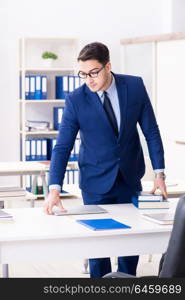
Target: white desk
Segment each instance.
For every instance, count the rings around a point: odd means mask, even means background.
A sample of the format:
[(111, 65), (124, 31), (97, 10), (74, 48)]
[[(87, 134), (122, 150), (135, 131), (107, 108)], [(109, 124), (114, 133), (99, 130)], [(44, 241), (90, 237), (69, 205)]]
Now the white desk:
[[(181, 181), (176, 182), (178, 183), (174, 182), (175, 183), (166, 182), (168, 197), (171, 198), (175, 198), (179, 197), (184, 194), (185, 194), (185, 182)], [(65, 184), (67, 185), (63, 185), (63, 189), (70, 193), (71, 194), (76, 196), (80, 198), (82, 197), (82, 194), (80, 189), (78, 185), (76, 184)], [(143, 180), (142, 182), (143, 190), (147, 192), (149, 192), (152, 190), (153, 186), (153, 181), (145, 181)]]
[(1, 202), (1, 198), (2, 198), (2, 202), (4, 202), (4, 204), (3, 204), (5, 209), (10, 208), (12, 208), (12, 203), (17, 200), (19, 201), (23, 201), (28, 200), (30, 201), (30, 207), (34, 207), (35, 205), (35, 200), (37, 200), (37, 195), (34, 194), (30, 192), (26, 191), (26, 195), (24, 196), (12, 196), (6, 197), (1, 197), (0, 200)]
[[(141, 217), (141, 212), (131, 204), (119, 204), (114, 205), (101, 205), (110, 212), (105, 214), (58, 217), (44, 214), (42, 208), (36, 208), (8, 209), (8, 211), (13, 214), (15, 220), (7, 222), (0, 223), (0, 263), (2, 264), (51, 261), (55, 261), (70, 258), (93, 258), (98, 257), (121, 256), (146, 254), (163, 253), (166, 249), (172, 227), (171, 225), (159, 225), (146, 220)], [(74, 219), (97, 218), (106, 218), (111, 216), (115, 219), (131, 226), (131, 229), (111, 230), (105, 230), (97, 232), (78, 224)]]
[(44, 195), (47, 196), (48, 192), (48, 190), (46, 182), (46, 166), (38, 162), (31, 162), (27, 161), (25, 162), (19, 161), (15, 161), (13, 162), (0, 162), (0, 176), (16, 176), (21, 175), (19, 176), (26, 175), (34, 175), (34, 177), (32, 187), (32, 191), (34, 191), (36, 187), (36, 184), (37, 176), (40, 176), (42, 180), (43, 185)]
[[(171, 183), (167, 181), (166, 182), (167, 191), (168, 195), (168, 198), (174, 198), (182, 196), (184, 193), (185, 195), (185, 182), (181, 181), (176, 181), (178, 182)], [(142, 181), (143, 190), (146, 191), (150, 192), (152, 190), (153, 186), (153, 181)]]

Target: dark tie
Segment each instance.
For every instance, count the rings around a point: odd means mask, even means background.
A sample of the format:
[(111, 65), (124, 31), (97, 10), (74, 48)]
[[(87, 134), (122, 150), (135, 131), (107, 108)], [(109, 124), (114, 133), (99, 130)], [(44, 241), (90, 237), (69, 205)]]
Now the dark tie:
[(114, 131), (116, 136), (118, 137), (118, 127), (117, 122), (112, 106), (109, 98), (106, 91), (104, 91), (104, 101), (103, 106), (106, 113), (109, 121)]

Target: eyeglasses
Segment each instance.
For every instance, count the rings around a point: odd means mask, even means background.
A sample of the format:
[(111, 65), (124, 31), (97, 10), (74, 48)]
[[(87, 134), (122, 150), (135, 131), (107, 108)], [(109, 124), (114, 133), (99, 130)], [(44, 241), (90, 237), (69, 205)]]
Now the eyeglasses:
[(101, 68), (98, 70), (97, 71), (93, 70), (88, 73), (82, 72), (84, 71), (80, 71), (79, 70), (78, 75), (81, 79), (86, 79), (87, 77), (88, 76), (92, 78), (97, 78), (100, 71), (102, 71), (105, 66), (103, 64), (102, 68)]

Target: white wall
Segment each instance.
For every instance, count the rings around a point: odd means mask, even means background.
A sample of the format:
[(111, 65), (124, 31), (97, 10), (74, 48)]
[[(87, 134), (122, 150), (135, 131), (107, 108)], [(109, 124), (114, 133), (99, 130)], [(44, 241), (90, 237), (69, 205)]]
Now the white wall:
[(110, 47), (113, 69), (116, 73), (120, 71), (120, 49), (119, 45), (120, 39), (124, 38), (169, 32), (171, 28), (171, 0), (118, 0), (114, 1), (102, 0), (93, 0), (92, 2), (85, 0), (55, 0), (51, 1), (47, 0), (34, 0), (30, 1), (18, 0), (0, 0), (0, 34), (1, 38), (0, 57), (0, 79), (1, 100), (0, 121), (0, 139), (1, 143), (0, 152), (0, 161), (19, 160), (18, 119), (18, 66), (18, 38), (23, 36), (66, 37), (76, 37), (80, 39), (83, 44), (94, 41), (102, 41)]
[(119, 42), (120, 38), (161, 33), (169, 30), (166, 20), (166, 13), (163, 3), (167, 4), (165, 7), (169, 6), (171, 0), (116, 0), (116, 6), (113, 1), (101, 0), (94, 0), (91, 4), (86, 0), (71, 0), (67, 1), (63, 0), (53, 0), (51, 5), (51, 1), (47, 0), (35, 0), (29, 1), (20, 0), (14, 1), (7, 0), (3, 7), (8, 10), (2, 16), (6, 21), (5, 27), (9, 36), (16, 38), (20, 36), (74, 36), (78, 37), (86, 42), (97, 40), (108, 43), (110, 47), (115, 68), (119, 71)]
[(183, 0), (173, 0), (172, 3), (172, 31), (174, 32), (178, 32), (185, 31), (185, 1)]
[[(18, 108), (16, 96), (18, 93), (18, 72), (17, 67), (18, 61), (18, 38), (22, 36), (44, 36), (77, 37), (82, 40), (83, 44), (90, 42), (99, 40), (107, 44), (110, 48), (113, 67), (113, 71), (120, 72), (119, 39), (133, 36), (160, 33), (166, 30), (163, 17), (163, 9), (160, 10), (161, 4), (161, 0), (147, 1), (149, 0), (117, 0), (115, 5), (114, 1), (100, 0), (94, 0), (92, 3), (85, 0), (72, 0), (68, 1), (60, 0), (53, 0), (52, 2), (48, 0), (39, 0), (25, 1), (21, 0), (13, 1), (8, 0), (6, 1), (1, 1), (0, 17), (1, 53), (1, 66), (0, 71), (1, 81), (1, 101), (0, 120), (1, 134), (0, 161), (13, 160), (18, 159), (18, 155), (19, 151), (17, 137), (18, 139), (17, 130)], [(12, 122), (7, 122), (8, 118)]]

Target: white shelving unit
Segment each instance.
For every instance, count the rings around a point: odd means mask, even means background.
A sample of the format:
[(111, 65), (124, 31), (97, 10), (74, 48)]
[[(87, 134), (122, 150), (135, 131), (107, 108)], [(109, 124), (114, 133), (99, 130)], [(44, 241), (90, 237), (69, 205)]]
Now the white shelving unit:
[(40, 136), (38, 137), (44, 136), (42, 137), (49, 136), (55, 136), (59, 133), (58, 132), (57, 130), (50, 130), (46, 131), (24, 131), (26, 132), (21, 131), (19, 132), (23, 135), (28, 136)]
[[(58, 131), (53, 130), (53, 106), (65, 106), (65, 99), (55, 99), (55, 83), (54, 79), (56, 75), (76, 75), (76, 59), (78, 52), (78, 40), (73, 38), (69, 39), (65, 38), (22, 38), (19, 42), (19, 46), (20, 62), (19, 67), (21, 82), (21, 93), (22, 97), (19, 101), (20, 121), (20, 146), (21, 160), (25, 160), (26, 155), (25, 151), (25, 141), (28, 136), (35, 136), (44, 137), (49, 135), (56, 136)], [(47, 100), (25, 100), (25, 75), (47, 75)], [(26, 120), (38, 120), (49, 121), (51, 125), (51, 132), (26, 132)], [(50, 51), (55, 53), (58, 55), (58, 59), (54, 61), (51, 67), (45, 66), (45, 61), (42, 57), (43, 51)]]
[[(26, 158), (26, 139), (31, 138), (42, 138), (57, 137), (58, 131), (53, 128), (53, 107), (58, 106), (65, 107), (65, 99), (55, 99), (55, 76), (72, 75), (77, 75), (77, 63), (76, 59), (79, 51), (79, 43), (77, 39), (73, 38), (32, 38), (21, 38), (19, 42), (19, 71), (21, 83), (20, 88), (20, 98), (18, 99), (19, 107), (19, 116), (20, 124), (19, 128), (20, 142), (20, 159), (25, 162)], [(32, 99), (30, 100), (25, 99), (25, 75), (36, 75), (47, 76), (47, 99), (39, 100)], [(26, 120), (37, 121), (46, 121), (50, 123), (50, 131), (27, 131), (26, 126)], [(42, 53), (46, 51), (54, 52), (58, 57), (58, 59), (53, 61), (53, 65), (49, 66), (49, 67), (45, 65), (46, 60), (42, 59)]]

